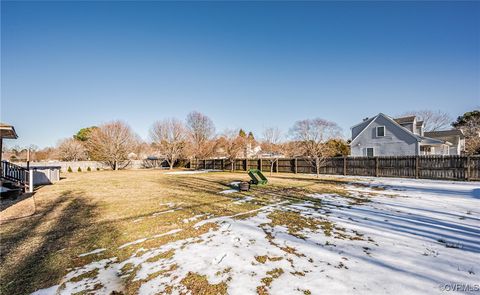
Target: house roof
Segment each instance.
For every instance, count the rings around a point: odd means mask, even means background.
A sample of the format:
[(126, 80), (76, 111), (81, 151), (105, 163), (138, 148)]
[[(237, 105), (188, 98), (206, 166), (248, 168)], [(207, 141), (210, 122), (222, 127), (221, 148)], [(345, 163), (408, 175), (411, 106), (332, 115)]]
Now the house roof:
[(414, 121), (416, 117), (417, 116), (407, 116), (405, 117), (395, 118), (393, 119), (396, 123), (401, 124), (410, 123)]
[(443, 144), (452, 145), (450, 142), (438, 139), (422, 136), (416, 136), (421, 140), (419, 140), (421, 144), (432, 145), (439, 145)]
[(3, 123), (0, 122), (0, 138), (15, 139), (19, 138), (13, 126)]
[[(423, 134), (426, 136), (422, 136), (415, 134), (406, 128), (402, 126), (400, 122), (406, 123), (415, 121), (415, 116), (404, 117), (400, 118), (394, 119), (380, 112), (379, 114), (362, 123), (368, 122), (363, 129), (359, 132), (355, 138), (352, 138), (352, 142), (357, 138), (358, 138), (361, 133), (368, 128), (368, 127), (374, 120), (380, 116), (382, 116), (397, 125), (400, 129), (405, 131), (408, 134), (412, 136), (419, 142), (422, 144), (433, 144), (431, 145), (444, 144), (451, 145), (451, 143), (447, 141), (435, 138), (428, 137), (427, 134)], [(424, 121), (419, 121), (422, 122)]]
[[(390, 117), (382, 113), (379, 113), (379, 114), (361, 123), (367, 123), (359, 133), (353, 138), (352, 139), (352, 144), (354, 140), (358, 138), (360, 134), (364, 132), (373, 121), (380, 116), (381, 116), (390, 121), (411, 136), (413, 136), (417, 141), (421, 141), (420, 137), (415, 134), (411, 132), (406, 128), (402, 126), (393, 119)], [(354, 126), (358, 126), (360, 124), (358, 124)]]
[(363, 121), (349, 128), (352, 129), (363, 124), (367, 125), (377, 117), (379, 115), (372, 117), (363, 119)]
[(461, 137), (459, 138), (464, 138), (464, 135), (462, 131), (457, 129), (454, 129), (450, 130), (446, 130), (438, 131), (426, 132), (423, 134), (427, 137), (431, 137), (433, 138), (440, 137), (459, 136)]

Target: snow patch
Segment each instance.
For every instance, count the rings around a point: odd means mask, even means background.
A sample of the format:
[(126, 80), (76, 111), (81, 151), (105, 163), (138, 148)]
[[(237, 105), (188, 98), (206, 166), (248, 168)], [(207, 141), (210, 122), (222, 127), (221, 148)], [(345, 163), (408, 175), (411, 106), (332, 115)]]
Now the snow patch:
[(229, 194), (239, 192), (239, 190), (235, 189), (227, 189), (229, 190), (224, 190), (218, 193), (223, 194)]
[(78, 255), (78, 257), (82, 257), (86, 256), (100, 253), (106, 250), (105, 248), (99, 248), (87, 253), (85, 253)]
[(191, 171), (177, 171), (167, 172), (164, 174), (175, 175), (180, 175), (197, 174), (213, 172), (219, 172), (222, 170), (193, 170)]
[[(134, 281), (145, 280), (162, 269), (163, 274), (141, 283), (138, 294), (151, 294), (164, 293), (167, 288), (173, 287), (173, 294), (188, 293), (180, 281), (190, 272), (205, 275), (210, 284), (226, 283), (229, 294), (255, 294), (258, 287), (263, 285), (262, 279), (269, 277), (273, 270), (281, 269), (278, 279), (272, 279), (270, 286), (264, 286), (270, 294), (289, 294), (306, 292), (332, 294), (423, 294), (442, 293), (440, 285), (453, 282), (472, 285), (480, 282), (480, 270), (477, 263), (480, 250), (480, 200), (474, 195), (479, 186), (468, 183), (422, 182), (407, 180), (375, 179), (367, 182), (365, 187), (347, 186), (353, 197), (360, 198), (368, 192), (368, 202), (350, 204), (348, 197), (332, 194), (313, 194), (309, 196), (315, 200), (292, 203), (285, 201), (234, 215), (217, 217), (196, 222), (195, 227), (214, 221), (219, 227), (197, 237), (179, 240), (151, 249), (140, 249), (124, 261), (116, 262), (115, 258), (94, 262), (72, 271), (64, 277), (65, 289), (55, 291), (62, 294), (84, 291), (99, 283), (104, 287), (97, 292), (104, 294), (122, 290), (120, 269), (130, 262), (136, 270)], [(270, 213), (276, 211), (295, 212), (306, 219), (323, 222), (317, 230), (303, 229), (297, 234), (291, 233), (289, 227), (271, 224)], [(98, 276), (76, 282), (71, 279), (94, 269), (98, 270)], [(172, 250), (174, 255), (161, 259), (150, 259)], [(236, 219), (235, 217), (258, 212), (258, 215), (244, 219)], [(384, 186), (384, 190), (371, 188), (371, 186)]]

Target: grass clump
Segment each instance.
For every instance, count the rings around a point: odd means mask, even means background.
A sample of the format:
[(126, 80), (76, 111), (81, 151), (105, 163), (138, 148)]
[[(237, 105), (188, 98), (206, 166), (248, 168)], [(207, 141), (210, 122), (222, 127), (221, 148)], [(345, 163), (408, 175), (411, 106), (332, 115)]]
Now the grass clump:
[(273, 227), (278, 225), (287, 227), (289, 234), (299, 238), (306, 239), (302, 232), (306, 229), (313, 231), (316, 231), (321, 223), (318, 219), (311, 218), (302, 216), (302, 215), (296, 212), (288, 211), (275, 211), (270, 213), (268, 217), (272, 222), (268, 224)]
[(216, 295), (227, 294), (227, 283), (223, 282), (216, 284), (210, 284), (207, 279), (205, 275), (200, 275), (197, 273), (189, 272), (180, 282), (193, 294)]
[(267, 276), (261, 279), (262, 285), (257, 287), (257, 293), (261, 295), (264, 295), (269, 294), (268, 291), (268, 287), (270, 287), (273, 280), (279, 278), (284, 272), (282, 268), (276, 268), (266, 272)]

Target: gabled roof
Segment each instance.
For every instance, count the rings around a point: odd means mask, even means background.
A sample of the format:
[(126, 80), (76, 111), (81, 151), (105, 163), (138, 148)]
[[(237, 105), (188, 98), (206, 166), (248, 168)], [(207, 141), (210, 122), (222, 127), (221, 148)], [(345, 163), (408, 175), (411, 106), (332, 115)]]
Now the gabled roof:
[(434, 138), (439, 137), (458, 136), (460, 136), (460, 138), (464, 138), (464, 135), (462, 131), (458, 129), (453, 129), (451, 130), (433, 131), (424, 133), (425, 136)]
[(378, 116), (374, 116), (374, 117), (364, 119), (363, 121), (349, 128), (352, 129), (363, 124), (367, 124), (367, 125), (377, 117)]
[[(359, 137), (359, 135), (363, 133), (375, 119), (376, 119), (381, 116), (382, 117), (390, 121), (408, 134), (413, 137), (418, 141), (421, 141), (420, 137), (409, 131), (409, 130), (402, 126), (393, 119), (390, 117), (382, 113), (379, 113), (379, 114), (373, 117), (368, 120), (367, 119), (368, 123), (355, 137), (356, 138), (352, 138), (351, 145), (355, 139)], [(357, 125), (354, 126), (358, 126), (358, 123)]]
[[(398, 121), (406, 123), (415, 121), (415, 116), (406, 117), (394, 119), (382, 113), (377, 114), (379, 115), (373, 117), (368, 120), (368, 124), (359, 132), (355, 138), (352, 138), (351, 145), (358, 136), (363, 133), (375, 119), (381, 116), (390, 121), (395, 125), (408, 134), (416, 139), (418, 142), (426, 144), (445, 144), (452, 145), (448, 142), (440, 139), (431, 138), (424, 134), (426, 136), (421, 136), (413, 133), (408, 129), (400, 125)], [(354, 126), (358, 126), (358, 124)], [(422, 122), (424, 121), (419, 121)]]
[(415, 121), (416, 116), (405, 116), (407, 117), (402, 117), (393, 119), (396, 123), (401, 124), (411, 123)]

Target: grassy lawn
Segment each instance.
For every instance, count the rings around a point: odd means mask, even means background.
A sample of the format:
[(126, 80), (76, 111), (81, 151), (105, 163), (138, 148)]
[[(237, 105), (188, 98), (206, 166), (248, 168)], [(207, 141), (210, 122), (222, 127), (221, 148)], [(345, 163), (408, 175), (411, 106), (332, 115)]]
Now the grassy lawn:
[[(313, 191), (338, 192), (342, 190), (333, 180), (319, 181), (304, 176), (292, 180), (293, 175), (280, 175), (270, 178), (270, 186), (254, 188), (249, 193), (220, 194), (221, 191), (229, 189), (229, 183), (242, 180), (248, 180), (246, 173), (235, 173), (221, 172), (185, 175), (168, 175), (164, 171), (134, 170), (114, 172), (110, 171), (64, 174), (65, 179), (54, 185), (42, 187), (35, 193), (36, 210), (34, 215), (16, 220), (4, 222), (1, 227), (1, 272), (2, 294), (20, 294), (27, 293), (56, 284), (72, 268), (84, 265), (101, 257), (117, 257), (121, 260), (131, 255), (139, 246), (135, 245), (118, 249), (121, 245), (147, 237), (165, 233), (175, 229), (183, 229), (180, 233), (142, 242), (142, 247), (154, 247), (171, 241), (199, 235), (207, 231), (212, 224), (195, 229), (191, 225), (203, 219), (247, 212), (275, 202), (286, 200), (293, 201), (306, 198), (306, 194)], [(16, 210), (25, 215), (33, 210), (31, 198), (18, 203)], [(96, 255), (78, 256), (95, 249), (107, 249)], [(247, 195), (255, 197), (252, 202), (237, 202)]]
[[(391, 185), (362, 179), (281, 174), (270, 176), (268, 186), (253, 187), (250, 192), (237, 192), (233, 183), (249, 179), (246, 173), (215, 172), (194, 174), (169, 173), (157, 170), (127, 170), (84, 173), (67, 173), (59, 183), (39, 188), (33, 198), (27, 198), (3, 210), (0, 215), (1, 294), (28, 294), (40, 289), (53, 287), (38, 294), (91, 294), (157, 294), (161, 293), (224, 294), (277, 294), (289, 289), (286, 293), (315, 294), (325, 286), (325, 292), (351, 293), (356, 290), (384, 292), (384, 287), (375, 284), (383, 280), (396, 289), (397, 280), (411, 280), (414, 292), (428, 292), (432, 286), (449, 277), (465, 280), (478, 278), (480, 272), (468, 263), (479, 253), (477, 227), (479, 223), (477, 208), (478, 200), (469, 195), (470, 187), (432, 182), (430, 186), (414, 181), (395, 182)], [(439, 195), (451, 205), (446, 206), (438, 202)], [(445, 273), (430, 273), (436, 269), (448, 269)], [(467, 264), (455, 265), (451, 262), (463, 260)]]

